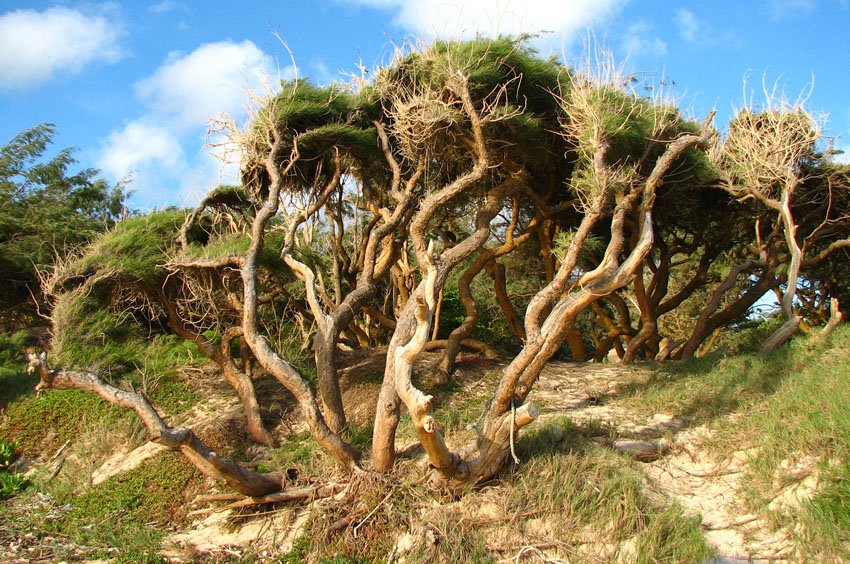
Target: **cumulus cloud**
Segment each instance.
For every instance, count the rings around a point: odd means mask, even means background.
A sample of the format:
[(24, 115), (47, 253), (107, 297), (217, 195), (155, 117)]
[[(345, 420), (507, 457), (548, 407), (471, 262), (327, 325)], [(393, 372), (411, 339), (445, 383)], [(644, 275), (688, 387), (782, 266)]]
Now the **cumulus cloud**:
[(184, 153), (178, 138), (164, 126), (148, 123), (141, 119), (129, 122), (121, 129), (110, 133), (106, 141), (97, 166), (105, 173), (115, 178), (123, 178), (153, 164), (162, 166), (169, 170), (175, 170), (184, 165)]
[(105, 9), (95, 12), (85, 12), (60, 6), (40, 11), (29, 9), (20, 9), (0, 15), (0, 89), (20, 89), (33, 87), (48, 81), (61, 74), (76, 74), (91, 64), (98, 62), (113, 62), (121, 58), (123, 52), (118, 42), (123, 33), (121, 24), (107, 16)]
[[(231, 164), (225, 166), (213, 156), (198, 148), (203, 146), (209, 121), (223, 113), (238, 121), (247, 117), (247, 91), (262, 95), (267, 81), (273, 84), (278, 75), (273, 59), (250, 41), (237, 42), (223, 41), (203, 45), (188, 53), (171, 53), (157, 70), (136, 83), (134, 92), (145, 108), (144, 114), (113, 132), (103, 141), (97, 164), (107, 175), (116, 180), (131, 174), (139, 197), (154, 205), (171, 204), (194, 205), (211, 186), (238, 181), (238, 169)], [(294, 69), (287, 67), (280, 72), (285, 79), (294, 76)]]
[(679, 31), (680, 36), (685, 40), (691, 42), (696, 40), (700, 25), (695, 15), (690, 11), (686, 9), (680, 9), (676, 12), (675, 21)]
[(427, 37), (470, 38), (479, 34), (489, 36), (508, 34), (552, 32), (569, 42), (587, 28), (608, 20), (626, 4), (627, 0), (503, 0), (499, 1), (487, 0), (350, 0), (357, 4), (393, 11), (395, 15), (395, 23), (405, 29)]
[(148, 104), (153, 112), (176, 120), (179, 127), (190, 127), (206, 124), (208, 120), (221, 113), (240, 114), (244, 108), (246, 97), (246, 88), (258, 93), (262, 91), (264, 77), (275, 75), (273, 60), (251, 41), (237, 43), (226, 41), (203, 45), (188, 54), (171, 53), (168, 61), (156, 70), (153, 75), (136, 83), (136, 95)]
[(665, 55), (667, 51), (667, 46), (666, 42), (659, 38), (652, 35), (651, 27), (645, 21), (638, 21), (629, 25), (622, 38), (622, 48), (631, 56), (653, 56), (657, 57)]

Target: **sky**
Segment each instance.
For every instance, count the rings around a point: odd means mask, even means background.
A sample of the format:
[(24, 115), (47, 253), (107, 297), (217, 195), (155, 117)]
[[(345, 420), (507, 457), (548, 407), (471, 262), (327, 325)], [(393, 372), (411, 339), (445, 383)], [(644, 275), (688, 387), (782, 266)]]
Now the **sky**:
[(605, 45), (627, 69), (656, 83), (663, 76), (685, 112), (699, 119), (716, 107), (716, 125), (722, 129), (746, 96), (763, 101), (763, 84), (793, 99), (804, 96), (808, 110), (824, 117), (824, 131), (845, 154), (837, 158), (850, 161), (850, 0), (726, 0), (679, 2), (662, 0), (291, 0), (241, 2), (160, 0), (125, 2), (21, 2), (0, 0), (0, 143), (5, 143), (21, 131), (48, 121), (57, 128), (53, 151), (74, 146), (81, 167), (97, 169), (110, 182), (126, 181), (134, 192), (131, 205), (144, 210), (173, 205), (192, 206), (213, 186), (238, 180), (236, 158), (213, 147), (217, 138), (208, 136), (211, 124), (223, 116), (242, 126), (248, 118), (251, 98), (270, 91), (280, 78), (307, 77), (322, 85), (389, 63), (395, 47), (410, 41), (426, 44), (436, 37), (457, 38), (524, 33), (535, 34), (534, 46), (544, 55), (554, 55), (568, 62), (577, 60), (589, 35)]

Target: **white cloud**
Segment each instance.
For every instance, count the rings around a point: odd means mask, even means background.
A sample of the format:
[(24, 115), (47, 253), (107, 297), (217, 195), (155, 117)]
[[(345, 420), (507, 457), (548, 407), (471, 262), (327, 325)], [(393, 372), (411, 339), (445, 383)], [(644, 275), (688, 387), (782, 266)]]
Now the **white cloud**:
[(651, 36), (651, 28), (645, 21), (638, 21), (629, 25), (622, 38), (622, 47), (631, 57), (642, 56), (654, 56), (659, 57), (665, 55), (667, 51), (667, 43), (660, 38)]
[[(110, 179), (117, 180), (132, 174), (134, 189), (143, 206), (159, 206), (168, 204), (195, 205), (207, 191), (218, 183), (238, 183), (238, 166), (223, 164), (212, 155), (203, 150), (209, 121), (224, 112), (239, 123), (247, 117), (247, 95), (249, 90), (256, 94), (263, 94), (266, 82), (276, 85), (277, 71), (273, 59), (250, 41), (241, 42), (224, 41), (202, 45), (190, 53), (173, 53), (149, 76), (135, 83), (136, 96), (144, 103), (145, 113), (112, 133), (103, 141), (97, 165)], [(280, 71), (284, 78), (293, 77), (294, 69), (288, 67)]]
[(810, 13), (816, 8), (817, 0), (770, 0), (771, 11), (774, 18), (779, 18), (792, 15), (795, 13), (802, 12)]
[(171, 0), (164, 0), (156, 4), (149, 6), (149, 11), (158, 14), (164, 14), (175, 11), (180, 11), (189, 12), (188, 7), (181, 3)]
[(489, 36), (526, 33), (554, 32), (558, 40), (562, 37), (569, 43), (585, 29), (606, 21), (618, 12), (629, 0), (416, 0), (350, 0), (358, 4), (395, 11), (395, 22), (405, 29), (429, 37), (470, 38), (478, 34)]
[(146, 122), (140, 119), (128, 123), (123, 129), (110, 133), (104, 144), (102, 152), (97, 164), (102, 171), (114, 178), (123, 178), (149, 166), (156, 165), (167, 170), (175, 170), (184, 165), (184, 154), (180, 142), (173, 133), (161, 125)]
[(250, 41), (239, 43), (225, 41), (203, 45), (186, 55), (175, 53), (169, 54), (169, 60), (155, 71), (153, 75), (136, 83), (136, 94), (148, 104), (153, 112), (176, 122), (179, 127), (194, 127), (206, 124), (212, 118), (223, 112), (229, 114), (243, 114), (245, 109), (246, 89), (262, 93), (264, 77), (276, 75), (273, 60)]
[(700, 28), (700, 24), (694, 14), (690, 11), (686, 9), (681, 9), (676, 12), (675, 21), (678, 27), (680, 36), (685, 40), (690, 42), (695, 41)]
[(60, 74), (77, 74), (93, 62), (114, 62), (123, 56), (119, 41), (123, 33), (121, 24), (106, 16), (103, 6), (99, 12), (84, 12), (60, 6), (41, 11), (21, 9), (0, 15), (0, 89), (18, 89), (32, 87), (48, 81)]

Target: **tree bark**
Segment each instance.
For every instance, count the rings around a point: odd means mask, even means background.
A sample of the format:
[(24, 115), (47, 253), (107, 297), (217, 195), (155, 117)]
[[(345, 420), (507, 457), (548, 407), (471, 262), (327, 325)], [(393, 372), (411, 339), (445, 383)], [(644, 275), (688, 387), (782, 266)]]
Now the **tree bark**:
[(153, 440), (173, 449), (178, 449), (203, 473), (217, 480), (225, 482), (237, 492), (250, 496), (263, 496), (282, 489), (282, 483), (279, 477), (257, 473), (215, 453), (188, 428), (173, 428), (167, 425), (145, 396), (116, 388), (104, 382), (92, 373), (60, 370), (48, 370), (44, 356), (28, 355), (29, 371), (38, 371), (41, 380), (36, 387), (37, 391), (48, 389), (75, 389), (95, 394), (112, 404), (132, 410), (137, 413), (150, 433)]
[(225, 379), (237, 393), (246, 416), (248, 434), (254, 441), (267, 446), (273, 446), (276, 442), (273, 436), (264, 426), (259, 405), (251, 378), (244, 372), (238, 369), (231, 356), (229, 349), (231, 341), (242, 334), (241, 328), (232, 328), (223, 332), (221, 345), (217, 347), (202, 335), (188, 327), (181, 319), (173, 300), (165, 298), (163, 301), (167, 306), (169, 325), (179, 336), (196, 344), (202, 352), (219, 366)]
[[(257, 272), (258, 260), (264, 245), (266, 224), (278, 211), (282, 177), (298, 160), (297, 149), (290, 157), (289, 165), (282, 171), (277, 168), (282, 146), (278, 132), (272, 129), (273, 142), (265, 161), (265, 168), (271, 180), (267, 199), (254, 218), (251, 234), (251, 244), (245, 255), (240, 273), (243, 283), (244, 302), (242, 324), (245, 339), (259, 363), (295, 396), (312, 436), (324, 448), (343, 466), (352, 469), (356, 468), (361, 453), (352, 445), (344, 441), (330, 429), (319, 408), (312, 390), (309, 385), (294, 368), (274, 351), (265, 337), (260, 333), (258, 315), (258, 291)], [(295, 230), (291, 224), (285, 245), (291, 244)], [(333, 185), (329, 185), (316, 204), (321, 205), (321, 198), (329, 195)], [(303, 215), (309, 216), (312, 212)]]

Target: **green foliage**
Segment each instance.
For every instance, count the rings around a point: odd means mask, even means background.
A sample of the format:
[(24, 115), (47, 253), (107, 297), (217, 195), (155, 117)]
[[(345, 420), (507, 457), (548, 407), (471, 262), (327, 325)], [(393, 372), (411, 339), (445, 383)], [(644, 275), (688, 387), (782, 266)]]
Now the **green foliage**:
[[(280, 92), (257, 117), (252, 125), (254, 140), (249, 142), (258, 156), (264, 154), (268, 140), (268, 130), (273, 124), (281, 134), (282, 154), (287, 158), (297, 145), (301, 160), (284, 181), (287, 188), (292, 191), (312, 190), (316, 176), (331, 174), (333, 170), (329, 156), (331, 147), (335, 147), (353, 158), (365, 163), (381, 158), (376, 132), (365, 116), (372, 111), (364, 107), (365, 99), (359, 99), (336, 86), (320, 87), (314, 85), (308, 80), (282, 81)], [(261, 193), (252, 195), (261, 200), (268, 180), (262, 156), (246, 164), (243, 170), (244, 185), (260, 188)]]
[[(234, 256), (241, 256), (245, 254), (250, 246), (250, 235), (243, 233), (228, 233), (208, 240), (205, 244), (192, 244), (185, 250), (185, 258), (190, 259), (219, 259)], [(260, 265), (278, 273), (284, 278), (288, 277), (288, 272), (281, 272), (283, 266), (279, 254), (279, 250), (283, 244), (284, 232), (280, 230), (270, 232), (266, 235), (263, 250), (258, 259)]]
[[(598, 261), (604, 252), (606, 247), (606, 242), (598, 236), (590, 233), (585, 239), (579, 255), (579, 265), (586, 264), (592, 261)], [(576, 231), (561, 231), (555, 238), (553, 251), (559, 260), (563, 260), (576, 235)]]
[[(0, 148), (0, 266), (0, 311), (4, 312), (0, 322), (8, 323), (31, 314), (30, 310), (35, 306), (31, 296), (41, 296), (35, 269), (51, 267), (57, 257), (64, 257), (71, 251), (111, 225), (125, 211), (125, 202), (128, 194), (122, 185), (112, 186), (97, 177), (97, 170), (86, 169), (72, 174), (71, 169), (76, 163), (71, 149), (64, 149), (49, 160), (44, 157), (56, 132), (52, 124), (43, 124), (20, 133)], [(46, 306), (39, 297), (39, 306)]]
[(765, 340), (783, 324), (784, 320), (778, 311), (766, 316), (748, 316), (732, 324), (723, 332), (718, 340), (718, 346), (725, 347), (728, 354), (733, 355), (756, 353)]
[(54, 310), (54, 333), (52, 363), (70, 369), (85, 369), (95, 371), (107, 378), (128, 371), (141, 362), (140, 352), (144, 349), (141, 331), (129, 314), (111, 311), (84, 289), (64, 293), (58, 297)]
[(8, 333), (0, 333), (0, 366), (5, 366), (14, 363), (22, 362), (22, 354), (26, 341), (26, 334), (22, 332), (10, 334)]
[(169, 250), (173, 247), (174, 240), (185, 218), (186, 212), (182, 210), (169, 209), (149, 213), (143, 216), (126, 219), (116, 224), (114, 228), (94, 239), (89, 247), (79, 257), (67, 264), (58, 283), (61, 287), (76, 286), (84, 279), (99, 278), (111, 284), (119, 283), (132, 284), (152, 293), (159, 290), (167, 273), (163, 266)]
[(530, 113), (536, 114), (557, 113), (550, 93), (557, 92), (565, 69), (555, 59), (541, 59), (527, 43), (529, 36), (511, 37), (504, 36), (496, 39), (480, 38), (468, 41), (436, 41), (425, 51), (412, 54), (388, 71), (401, 81), (419, 81), (438, 89), (455, 81), (457, 71), (465, 72), (473, 98), (480, 99), (492, 93), (494, 88), (520, 77), (509, 89), (510, 101), (519, 104), (526, 102)]
[(125, 377), (134, 388), (144, 391), (163, 414), (170, 415), (183, 413), (202, 398), (188, 386), (181, 369), (197, 365), (206, 360), (194, 343), (188, 342), (174, 335), (157, 335), (146, 348), (141, 364), (136, 365), (136, 369)]
[(0, 441), (0, 468), (6, 468), (13, 461), (17, 445), (13, 442)]
[(75, 390), (55, 390), (37, 397), (33, 396), (12, 404), (6, 409), (7, 420), (2, 423), (2, 427), (7, 435), (14, 438), (22, 452), (32, 455), (54, 450), (67, 441), (76, 438), (84, 428), (104, 423), (107, 419), (120, 417), (122, 412), (119, 408), (111, 407), (101, 399), (88, 393)]
[[(64, 501), (70, 503), (71, 509), (54, 527), (58, 532), (67, 535), (72, 541), (93, 546), (118, 548), (122, 561), (157, 560), (161, 542), (169, 528), (185, 521), (189, 499), (199, 490), (202, 480), (200, 473), (179, 454), (170, 452), (143, 463), (135, 469), (112, 478)], [(103, 556), (111, 557), (105, 550)]]
[(457, 287), (449, 287), (444, 290), (442, 298), (442, 304), (440, 312), (438, 338), (441, 339), (447, 338), (451, 331), (461, 325), (465, 319), (466, 315), (465, 309), (460, 300), (460, 295)]
[(31, 392), (38, 380), (38, 376), (27, 373), (23, 352), (27, 336), (23, 333), (10, 334), (0, 333), (0, 409), (4, 408), (18, 398)]
[(22, 474), (8, 471), (10, 464), (14, 461), (17, 445), (13, 442), (0, 441), (0, 500), (4, 500), (20, 493), (29, 485), (29, 480)]
[[(528, 36), (521, 37), (479, 38), (469, 41), (437, 41), (425, 49), (413, 52), (378, 73), (372, 87), (364, 91), (363, 97), (378, 99), (381, 108), (389, 108), (389, 113), (409, 117), (412, 111), (420, 113), (421, 121), (439, 124), (428, 144), (437, 152), (450, 156), (450, 128), (462, 130), (467, 127), (458, 108), (450, 104), (433, 104), (427, 100), (444, 100), (447, 92), (458, 93), (458, 75), (466, 77), (471, 97), (477, 107), (487, 106), (494, 112), (486, 121), (488, 143), (492, 144), (493, 150), (524, 166), (533, 174), (546, 178), (546, 170), (561, 169), (567, 148), (562, 138), (550, 133), (557, 128), (560, 111), (553, 94), (561, 90), (566, 69), (554, 59), (541, 59), (528, 44)], [(452, 171), (457, 164), (449, 160), (440, 164), (446, 170)], [(394, 104), (401, 102), (407, 106), (394, 109)]]
[(2, 469), (0, 469), (0, 500), (8, 499), (23, 492), (30, 484), (29, 480), (22, 474), (18, 473), (12, 473)]

